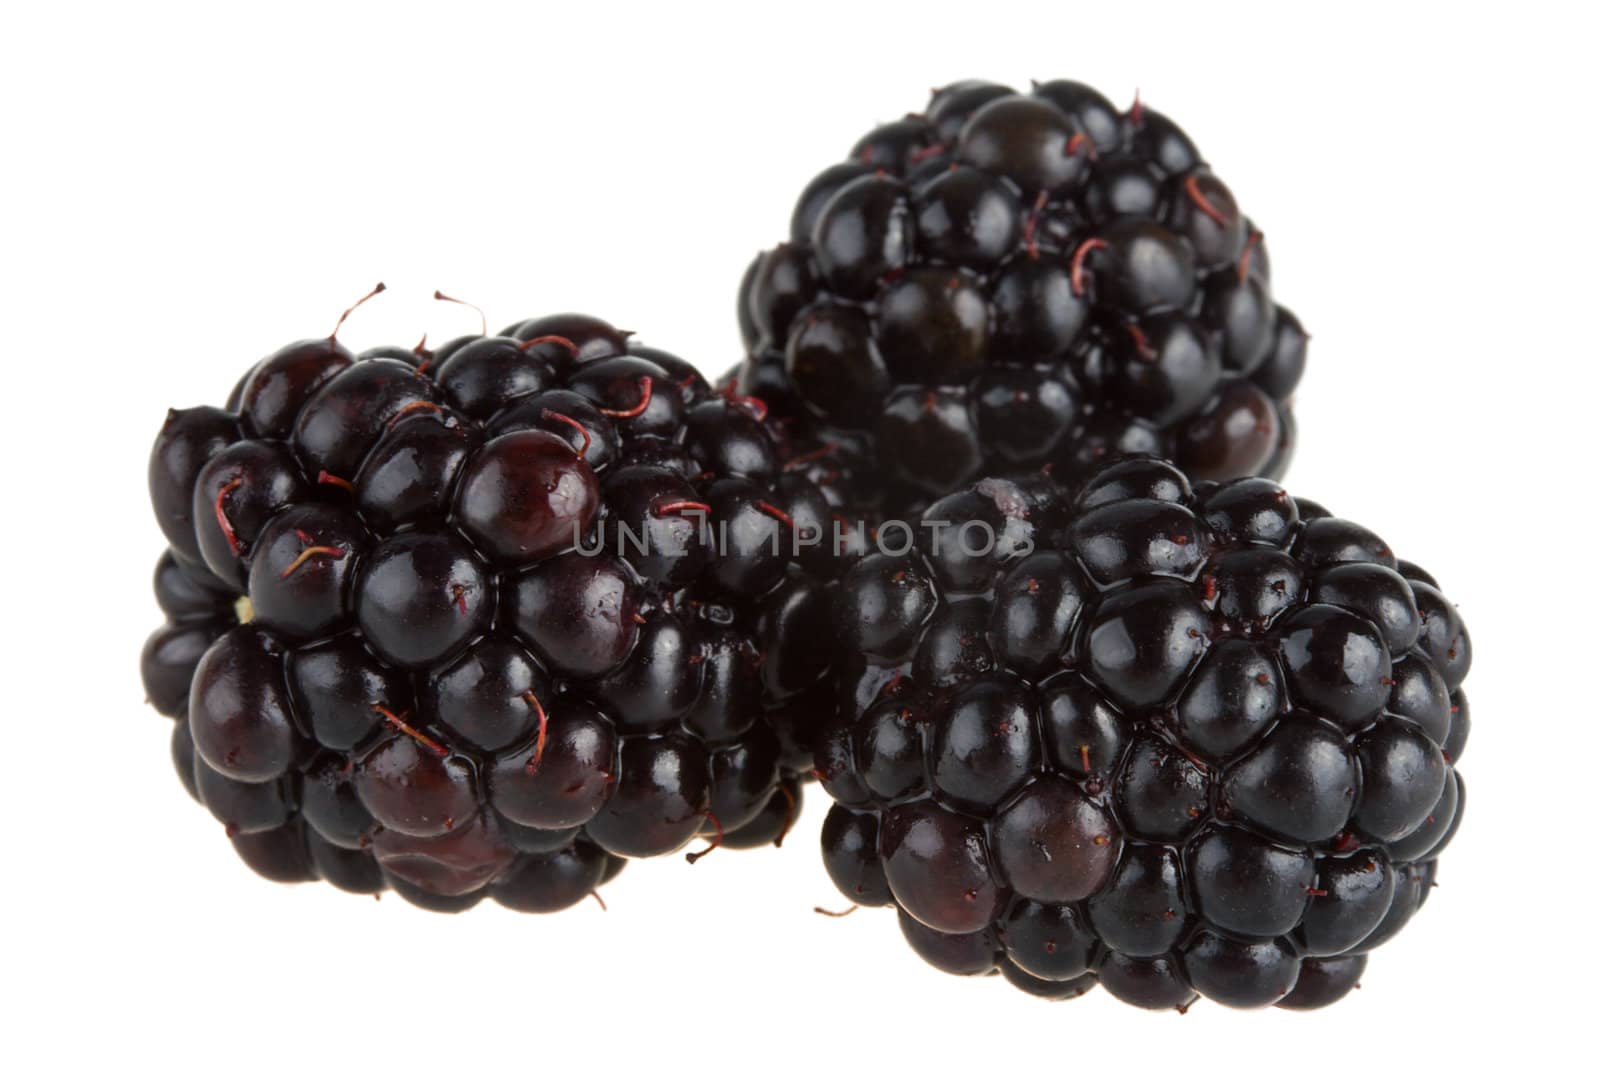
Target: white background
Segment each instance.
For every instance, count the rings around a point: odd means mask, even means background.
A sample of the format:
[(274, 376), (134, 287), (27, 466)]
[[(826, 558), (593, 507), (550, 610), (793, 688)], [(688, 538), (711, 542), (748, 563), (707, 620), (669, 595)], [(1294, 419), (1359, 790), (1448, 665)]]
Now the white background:
[[(1596, 939), (1596, 465), (1591, 458), (1597, 377), (1594, 33), (1567, 6), (1223, 5), (807, 3), (729, 7), (427, 4), (8, 4), (0, 60), (0, 301), (5, 308), (4, 728), (0, 1046), (13, 1064), (148, 1052), (167, 1062), (803, 1063), (1092, 1062), (1119, 1049), (1176, 1063), (1447, 1062), (1533, 1050), (1572, 1036), (1593, 1011)], [(326, 333), (340, 309), (381, 278), (392, 288), (348, 324), (352, 347), (476, 330), (472, 313), (428, 299), (436, 287), (485, 306), (495, 328), (523, 315), (576, 308), (599, 313), (716, 373), (738, 356), (732, 294), (749, 256), (782, 237), (797, 190), (873, 124), (923, 106), (928, 87), (962, 77), (1084, 79), (1126, 105), (1135, 92), (1182, 123), (1270, 238), (1276, 291), (1315, 335), (1300, 401), (1302, 448), (1288, 484), (1377, 532), (1439, 576), (1476, 638), (1468, 818), (1416, 923), (1373, 957), (1360, 992), (1317, 1015), (1200, 1006), (1185, 1017), (1140, 1013), (1099, 992), (1070, 1004), (1037, 1003), (998, 980), (947, 978), (912, 957), (887, 910), (827, 920), (811, 908), (839, 904), (816, 857), (820, 792), (783, 851), (636, 863), (593, 902), (556, 917), (522, 917), (487, 904), (461, 917), (256, 879), (170, 773), (166, 722), (142, 705), (135, 660), (157, 619), (147, 580), (161, 542), (144, 497), (146, 450), (168, 407), (221, 401), (239, 372), (284, 341)]]

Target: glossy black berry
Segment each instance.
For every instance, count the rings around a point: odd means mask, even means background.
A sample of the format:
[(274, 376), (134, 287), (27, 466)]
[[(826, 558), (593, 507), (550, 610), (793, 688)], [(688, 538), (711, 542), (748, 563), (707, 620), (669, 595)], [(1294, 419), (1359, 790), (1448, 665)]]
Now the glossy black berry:
[(1302, 963), (1291, 947), (1280, 941), (1235, 940), (1223, 934), (1203, 930), (1182, 954), (1183, 966), (1196, 991), (1205, 997), (1231, 1007), (1252, 1008), (1274, 1004), (1288, 995), (1298, 979)]
[(1029, 777), (1039, 760), (1039, 740), (1035, 730), (1036, 712), (1031, 692), (998, 678), (975, 680), (947, 695), (930, 737), (929, 762), (932, 784), (942, 797), (954, 805), (987, 812)]
[[(790, 435), (760, 400), (713, 390), (690, 365), (585, 315), (557, 315), (520, 322), (496, 337), (461, 338), (434, 349), (376, 348), (354, 356), (334, 340), (296, 342), (256, 365), (225, 408), (171, 412), (150, 456), (151, 498), (169, 547), (155, 573), (156, 601), (167, 619), (142, 650), (140, 669), (151, 704), (174, 721), (172, 755), (181, 782), (232, 833), (238, 855), (267, 878), (326, 880), (352, 893), (396, 892), (430, 910), (462, 911), (488, 896), (521, 911), (552, 911), (577, 903), (622, 867), (622, 856), (668, 853), (699, 837), (737, 849), (781, 841), (796, 816), (832, 669), (829, 586), (861, 546), (833, 554), (831, 525), (853, 511), (821, 444)], [(774, 258), (764, 279), (793, 292), (758, 309), (765, 330), (786, 328), (809, 285), (810, 260)]]
[(374, 548), (362, 573), (356, 599), (356, 618), (363, 634), (385, 660), (405, 668), (422, 668), (441, 662), (467, 646), (470, 641), (488, 629), (494, 614), (494, 591), (488, 572), (467, 544), (450, 533), (401, 533)]
[(1097, 974), (1100, 984), (1120, 1000), (1138, 1007), (1154, 1010), (1174, 1010), (1185, 1011), (1198, 997), (1186, 979), (1177, 961), (1170, 955), (1139, 957), (1112, 951), (1106, 953), (1100, 962)]
[(878, 848), (879, 818), (875, 813), (855, 812), (835, 804), (830, 810), (823, 824), (822, 837), (823, 861), (830, 877), (838, 889), (854, 903), (880, 907), (893, 901), (883, 870)]
[(169, 411), (152, 449), (148, 469), (149, 492), (156, 519), (173, 555), (180, 561), (206, 573), (198, 542), (198, 525), (194, 511), (194, 489), (200, 473), (213, 457), (238, 440), (242, 433), (238, 418), (217, 408), (204, 407)]
[(710, 801), (711, 771), (708, 754), (702, 745), (687, 736), (626, 739), (620, 747), (618, 784), (606, 804), (587, 825), (589, 834), (603, 847), (625, 855), (644, 856), (673, 852), (694, 838), (701, 828)]
[(931, 260), (957, 266), (985, 269), (1001, 262), (1014, 248), (1025, 216), (1021, 199), (1003, 179), (976, 169), (954, 169), (931, 180), (914, 193), (915, 226), (918, 242)]
[(592, 467), (575, 452), (568, 441), (541, 430), (526, 430), (497, 437), (473, 454), (463, 470), (453, 513), (471, 539), (494, 559), (514, 564), (533, 562), (577, 545), (596, 517), (600, 504), (600, 489)]
[(978, 110), (963, 127), (956, 140), (956, 153), (960, 161), (991, 173), (1004, 175), (1015, 181), (1028, 195), (1065, 188), (1086, 176), (1088, 169), (1088, 148), (1072, 151), (1067, 148), (1075, 131), (1069, 117), (1046, 101), (1020, 96), (1008, 96), (994, 100)]
[(1014, 891), (1034, 901), (1061, 903), (1083, 900), (1097, 890), (1109, 877), (1122, 838), (1119, 830), (1104, 808), (1092, 802), (1081, 787), (1058, 777), (1042, 777), (1026, 787), (993, 819), (993, 841), (996, 857)]
[(1317, 606), (1299, 610), (1282, 624), (1280, 647), (1294, 699), (1312, 711), (1325, 715), (1346, 728), (1358, 728), (1371, 722), (1385, 704), (1391, 677), (1391, 656), (1375, 623), (1337, 608)]
[(258, 548), (256, 542), (274, 514), (309, 494), (287, 448), (276, 442), (245, 439), (216, 452), (196, 477), (192, 506), (198, 516), (214, 511), (217, 521), (198, 523), (195, 536), (205, 565), (214, 574), (225, 579), (234, 590), (244, 593), (248, 576), (242, 550)]
[(856, 298), (869, 297), (887, 274), (905, 266), (911, 249), (910, 211), (905, 188), (898, 180), (878, 172), (860, 177), (844, 186), (821, 210), (810, 237), (821, 277), (844, 295)]
[(899, 917), (901, 932), (912, 949), (924, 960), (941, 971), (958, 976), (986, 975), (994, 971), (1002, 950), (995, 935), (988, 929), (966, 934), (952, 934), (923, 925), (901, 910)]
[(1366, 955), (1303, 960), (1294, 986), (1287, 995), (1277, 1002), (1277, 1006), (1293, 1010), (1308, 1010), (1323, 1007), (1336, 1002), (1357, 987), (1366, 965)]
[(1254, 938), (1287, 934), (1298, 924), (1307, 904), (1313, 866), (1311, 854), (1277, 845), (1248, 832), (1231, 827), (1206, 831), (1189, 844), (1186, 859), (1194, 896), (1201, 914), (1215, 927)]
[(1355, 812), (1354, 821), (1365, 834), (1386, 842), (1397, 840), (1414, 830), (1428, 817), (1444, 790), (1449, 772), (1441, 752), (1421, 731), (1399, 719), (1384, 719), (1359, 739), (1356, 749), (1362, 772), (1362, 790), (1360, 803)]
[(1223, 803), (1236, 816), (1279, 839), (1309, 843), (1332, 838), (1344, 826), (1354, 807), (1359, 783), (1354, 753), (1339, 729), (1321, 720), (1306, 717), (1286, 718), (1252, 752), (1230, 768), (1223, 783)]
[(281, 649), (269, 633), (254, 625), (238, 627), (221, 636), (198, 663), (190, 692), (188, 721), (196, 752), (212, 769), (236, 781), (256, 783), (272, 780), (287, 772), (293, 762), (296, 736), (283, 677)]
[(1061, 982), (1079, 978), (1092, 969), (1097, 939), (1081, 907), (1061, 904), (1044, 904), (1030, 900), (1018, 900), (998, 925), (1008, 959), (1024, 972), (1046, 981)]
[(1195, 753), (1222, 764), (1254, 742), (1277, 720), (1286, 704), (1286, 696), (1276, 658), (1250, 641), (1226, 638), (1210, 648), (1172, 709), (1172, 723), (1180, 742)]
[(1165, 703), (1176, 691), (1209, 646), (1210, 621), (1190, 583), (1164, 578), (1111, 593), (1102, 600), (1086, 630), (1087, 671), (1110, 695), (1131, 709)]
[(1183, 884), (1183, 865), (1176, 847), (1144, 842), (1130, 842), (1124, 847), (1119, 864), (1102, 892), (1088, 902), (1088, 914), (1103, 943), (1112, 950), (1138, 957), (1154, 956), (1171, 949), (1185, 927), (1187, 918)]
[(607, 557), (588, 558), (570, 553), (547, 562), (516, 578), (508, 593), (509, 607), (516, 632), (539, 657), (556, 669), (584, 678), (605, 674), (619, 666), (631, 650), (638, 625), (637, 614), (638, 596), (632, 575), (622, 561)]
[(842, 305), (809, 308), (798, 315), (783, 349), (784, 369), (798, 398), (824, 419), (849, 428), (870, 426), (882, 401), (889, 391), (892, 382), (883, 356), (871, 334), (871, 323), (860, 310)]
[(487, 788), (491, 805), (508, 820), (521, 826), (552, 830), (581, 827), (601, 810), (614, 792), (618, 777), (616, 728), (599, 711), (575, 702), (563, 702), (535, 731), (525, 744), (498, 755), (488, 771)]
[(879, 843), (886, 880), (898, 905), (921, 923), (949, 934), (974, 933), (987, 927), (1004, 899), (986, 846), (981, 822), (927, 801), (892, 808), (884, 817)]
[(141, 678), (150, 704), (159, 712), (170, 717), (182, 716), (187, 711), (190, 689), (197, 666), (213, 642), (225, 632), (227, 623), (207, 619), (189, 623), (175, 622), (163, 626), (151, 634), (142, 651), (140, 659)]
[(1134, 741), (1124, 761), (1115, 786), (1115, 805), (1132, 832), (1147, 840), (1178, 841), (1187, 836), (1207, 814), (1210, 806), (1210, 776), (1205, 767), (1153, 734), (1147, 734)]
[(1293, 447), (1288, 401), (1305, 367), (1306, 331), (1272, 299), (1263, 239), (1232, 194), (1174, 122), (1140, 104), (1123, 113), (1089, 86), (1061, 80), (1036, 84), (1030, 93), (983, 82), (960, 82), (935, 91), (924, 114), (889, 122), (855, 143), (850, 162), (827, 167), (800, 194), (787, 241), (757, 258), (740, 291), (739, 312), (747, 353), (737, 380), (780, 413), (827, 437), (897, 507), (920, 505), (985, 474), (1010, 475), (1047, 468), (1069, 486), (1108, 455), (1150, 452), (1177, 458), (1191, 473), (1214, 480), (1283, 472)]
[(350, 635), (290, 653), (287, 660), (292, 699), (302, 726), (319, 745), (335, 751), (351, 751), (379, 731), (383, 720), (374, 714), (374, 705), (402, 709), (411, 705), (409, 683), (402, 671), (375, 658), (357, 636)]
[(1332, 955), (1355, 948), (1373, 932), (1388, 913), (1396, 888), (1395, 872), (1383, 849), (1364, 849), (1352, 853), (1326, 856), (1317, 862), (1316, 890), (1304, 914), (1298, 936), (1308, 953), (1318, 957)]
[(1426, 571), (1396, 562), (1377, 536), (1259, 478), (1193, 483), (1170, 462), (1140, 457), (1101, 464), (1070, 494), (1033, 479), (988, 479), (909, 515), (902, 537), (881, 526), (878, 545), (841, 578), (833, 614), (840, 655), (831, 716), (815, 734), (814, 762), (834, 805), (823, 825), (823, 861), (841, 892), (858, 905), (895, 905), (911, 948), (937, 968), (965, 976), (999, 972), (1024, 992), (1056, 1000), (1078, 996), (1097, 982), (1135, 1006), (1185, 1010), (1200, 996), (1238, 1007), (1320, 1008), (1353, 989), (1370, 951), (1396, 935), (1415, 916), (1466, 807), (1457, 761), (1471, 726), (1459, 668), (1470, 662), (1470, 640), (1459, 615)]
[(578, 903), (595, 892), (604, 877), (607, 855), (599, 848), (583, 841), (578, 841), (565, 848), (547, 853), (524, 854), (515, 861), (507, 874), (490, 886), (490, 894), (497, 903), (517, 911), (544, 913), (559, 911)]
[(396, 360), (376, 359), (353, 363), (311, 394), (300, 411), (289, 439), (303, 467), (313, 478), (325, 473), (348, 480), (357, 474), (361, 461), (391, 422), (415, 404), (432, 404), (438, 394), (429, 378), (416, 374), (415, 368)]
[[(323, 505), (297, 505), (283, 510), (265, 526), (250, 559), (248, 594), (256, 620), (276, 633), (298, 640), (329, 636), (349, 626), (353, 584), (369, 538), (358, 518), (343, 510)], [(358, 601), (357, 611), (366, 606)]]

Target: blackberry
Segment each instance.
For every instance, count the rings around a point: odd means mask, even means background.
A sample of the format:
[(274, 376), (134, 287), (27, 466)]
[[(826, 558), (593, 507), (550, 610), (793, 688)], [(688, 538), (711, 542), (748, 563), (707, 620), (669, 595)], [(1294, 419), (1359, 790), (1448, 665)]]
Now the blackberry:
[(512, 908), (547, 912), (578, 902), (630, 858), (674, 852), (700, 837), (733, 848), (780, 842), (796, 816), (830, 671), (825, 585), (845, 563), (803, 533), (830, 519), (842, 505), (766, 425), (761, 402), (713, 390), (690, 365), (585, 315), (521, 321), (497, 336), (464, 337), (435, 350), (378, 349), (356, 356), (332, 337), (291, 344), (256, 364), (224, 406), (170, 412), (149, 462), (151, 498), (168, 547), (156, 571), (156, 598), (168, 621), (147, 642), (141, 666), (151, 704), (174, 720), (173, 755), (184, 786), (225, 825), (237, 852), (261, 875), (287, 881), (323, 879), (354, 893), (394, 889), (418, 905), (457, 911), (488, 895)]
[(806, 187), (794, 211), (788, 241), (759, 256), (745, 276), (738, 305), (747, 358), (737, 372), (740, 390), (765, 400), (778, 416), (801, 421), (881, 474), (891, 501), (903, 506), (952, 491), (982, 476), (1051, 468), (1069, 481), (1108, 454), (1162, 454), (1196, 477), (1219, 480), (1285, 470), (1295, 436), (1289, 399), (1303, 371), (1307, 338), (1293, 314), (1273, 303), (1263, 237), (1175, 123), (1138, 103), (1122, 114), (1087, 85), (1053, 80), (1024, 94), (990, 83), (960, 82), (935, 91), (925, 112), (877, 128)]
[(853, 565), (836, 594), (839, 699), (818, 737), (815, 772), (835, 802), (822, 829), (824, 864), (841, 892), (859, 905), (895, 905), (911, 947), (936, 966), (960, 975), (997, 972), (1039, 996), (1077, 996), (1097, 981), (1136, 1006), (1185, 1009), (1198, 995), (1236, 1006), (1320, 1007), (1350, 991), (1372, 949), (1398, 933), (1426, 898), (1439, 856), (1459, 825), (1465, 796), (1457, 769), (1470, 725), (1463, 687), (1472, 647), (1459, 615), (1428, 574), (1396, 558), (1381, 539), (1262, 478), (1192, 484), (1174, 464), (1132, 457), (1101, 466), (1069, 498), (1029, 480), (990, 479), (934, 503), (894, 546), (886, 523), (878, 550)]

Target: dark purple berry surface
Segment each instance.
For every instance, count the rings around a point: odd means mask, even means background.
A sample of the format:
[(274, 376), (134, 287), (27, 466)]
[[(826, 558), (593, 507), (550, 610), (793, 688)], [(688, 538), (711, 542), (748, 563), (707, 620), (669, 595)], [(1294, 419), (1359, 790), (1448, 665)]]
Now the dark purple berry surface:
[(457, 911), (487, 896), (518, 910), (553, 911), (583, 899), (628, 858), (671, 853), (702, 837), (735, 848), (780, 842), (797, 815), (817, 723), (829, 699), (826, 586), (847, 563), (822, 532), (845, 507), (832, 477), (777, 436), (760, 401), (714, 390), (687, 364), (588, 316), (559, 314), (428, 350), (379, 349), (356, 356), (333, 338), (291, 344), (252, 368), (225, 407), (171, 411), (150, 459), (150, 495), (169, 547), (155, 573), (156, 598), (168, 621), (146, 643), (141, 666), (151, 704), (174, 721), (173, 754), (182, 783), (223, 823), (240, 857), (267, 878), (324, 881), (357, 893), (391, 888), (420, 906)]
[(1133, 457), (1101, 465), (1069, 496), (1027, 481), (987, 479), (927, 507), (902, 546), (881, 543), (841, 578), (835, 608), (839, 650), (836, 716), (817, 734), (816, 773), (835, 803), (822, 828), (823, 861), (839, 890), (860, 906), (895, 905), (910, 945), (933, 965), (958, 974), (1000, 973), (1029, 992), (1056, 998), (1080, 995), (1098, 981), (1120, 999), (1149, 1008), (1184, 1008), (1201, 996), (1232, 1006), (1318, 1007), (1338, 999), (1359, 980), (1369, 951), (1395, 935), (1421, 905), (1466, 803), (1458, 764), (1470, 726), (1463, 684), (1471, 662), (1470, 637), (1432, 577), (1396, 557), (1378, 536), (1260, 478), (1194, 483), (1167, 461)]
[(789, 238), (754, 261), (739, 292), (739, 318), (748, 357), (737, 372), (738, 385), (870, 470), (892, 511), (948, 493), (980, 477), (1049, 468), (1070, 482), (1108, 454), (1157, 454), (1173, 458), (1195, 478), (1221, 480), (1256, 474), (1278, 476), (1287, 467), (1295, 438), (1289, 400), (1304, 368), (1307, 337), (1292, 313), (1274, 304), (1263, 237), (1181, 129), (1163, 115), (1138, 103), (1123, 113), (1087, 85), (1053, 80), (1024, 94), (990, 83), (962, 82), (935, 91), (925, 112), (878, 127), (806, 187), (794, 210)]

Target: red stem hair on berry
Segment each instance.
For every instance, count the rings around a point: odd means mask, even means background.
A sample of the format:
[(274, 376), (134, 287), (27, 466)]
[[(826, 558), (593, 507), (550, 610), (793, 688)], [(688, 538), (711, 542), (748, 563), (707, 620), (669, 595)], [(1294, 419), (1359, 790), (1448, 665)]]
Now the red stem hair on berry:
[(294, 560), (280, 572), (279, 579), (287, 579), (310, 560), (316, 557), (326, 557), (336, 560), (344, 558), (346, 550), (332, 546), (312, 545), (304, 548)]
[(812, 463), (823, 459), (837, 451), (839, 447), (837, 444), (830, 443), (814, 450), (794, 457), (787, 461), (783, 466), (783, 471), (787, 473), (795, 471)]
[(785, 511), (766, 501), (758, 501), (755, 506), (757, 510), (781, 522), (791, 530), (795, 529), (795, 523), (792, 517)]
[(480, 336), (487, 336), (487, 318), (481, 307), (464, 300), (447, 295), (436, 289), (432, 297), (437, 301), (449, 302), (472, 309), (480, 316)]
[(714, 836), (710, 844), (703, 850), (687, 854), (685, 858), (691, 865), (718, 849), (722, 844), (724, 837), (723, 827), (719, 818), (712, 812), (708, 810), (704, 814), (705, 819), (711, 822), (714, 828)]
[(390, 428), (407, 416), (419, 412), (426, 412), (444, 414), (444, 409), (438, 404), (423, 400), (417, 400), (409, 403), (398, 410), (386, 423), (385, 430)]
[(742, 395), (731, 397), (729, 402), (748, 409), (757, 421), (763, 421), (767, 418), (769, 411), (767, 403), (756, 396)]
[(1041, 190), (1037, 196), (1024, 222), (1022, 233), (1026, 252), (1030, 260), (1038, 259), (1037, 229), (1039, 218), (1048, 201), (1048, 192)]
[(349, 480), (336, 476), (325, 470), (320, 470), (316, 479), (319, 485), (335, 485), (349, 492), (355, 493), (355, 486)]
[(1085, 261), (1089, 253), (1097, 249), (1103, 249), (1108, 247), (1107, 242), (1097, 237), (1082, 242), (1075, 251), (1071, 263), (1071, 285), (1074, 295), (1080, 297), (1084, 295), (1084, 279), (1083, 274)]
[(781, 848), (787, 835), (794, 823), (797, 812), (796, 798), (792, 788), (787, 782), (779, 781), (778, 789), (785, 802), (785, 813), (784, 820), (773, 842), (774, 848)]
[(243, 546), (225, 512), (225, 506), (228, 496), (243, 484), (242, 478), (236, 476), (219, 490), (214, 504), (216, 520), (228, 543), (231, 553), (236, 557), (243, 555)]
[(535, 346), (546, 343), (555, 344), (566, 349), (575, 360), (580, 354), (579, 346), (571, 340), (563, 336), (550, 334), (538, 336), (519, 343), (518, 348), (523, 351), (527, 351)]
[(629, 419), (639, 417), (649, 408), (653, 395), (653, 379), (647, 376), (641, 376), (638, 380), (640, 391), (640, 397), (633, 407), (626, 409), (600, 409), (600, 414), (613, 418), (622, 419)]
[(1247, 279), (1253, 252), (1256, 247), (1262, 240), (1262, 234), (1258, 231), (1252, 231), (1248, 238), (1237, 267), (1237, 278), (1242, 283)]
[(336, 325), (328, 339), (331, 350), (336, 345), (338, 334), (345, 322), (354, 311), (374, 297), (384, 292), (387, 288), (386, 284), (380, 281), (375, 285), (373, 289), (353, 304), (344, 310), (337, 320)]
[(651, 507), (651, 514), (655, 517), (660, 518), (680, 514), (684, 512), (709, 513), (712, 509), (708, 504), (696, 501), (679, 500), (673, 501), (658, 502)]
[(1198, 174), (1190, 174), (1184, 182), (1184, 188), (1188, 197), (1196, 206), (1199, 210), (1219, 226), (1226, 227), (1230, 222), (1205, 196), (1198, 187)]
[(1137, 324), (1128, 323), (1125, 328), (1135, 344), (1136, 351), (1141, 360), (1148, 362), (1156, 362), (1157, 354), (1151, 346), (1145, 333)]
[(548, 722), (546, 713), (536, 694), (531, 689), (521, 695), (523, 699), (534, 710), (538, 719), (537, 734), (533, 753), (525, 767), (525, 773), (533, 776), (539, 769), (546, 746)]
[(581, 436), (582, 445), (574, 450), (579, 458), (584, 458), (592, 443), (592, 437), (589, 431), (578, 421), (567, 414), (549, 409), (542, 411), (541, 417), (544, 421), (564, 424), (571, 427)]
[(382, 704), (374, 703), (369, 707), (384, 718), (386, 726), (407, 736), (442, 760), (450, 755), (450, 750), (445, 745), (421, 732), (409, 724), (400, 716)]

